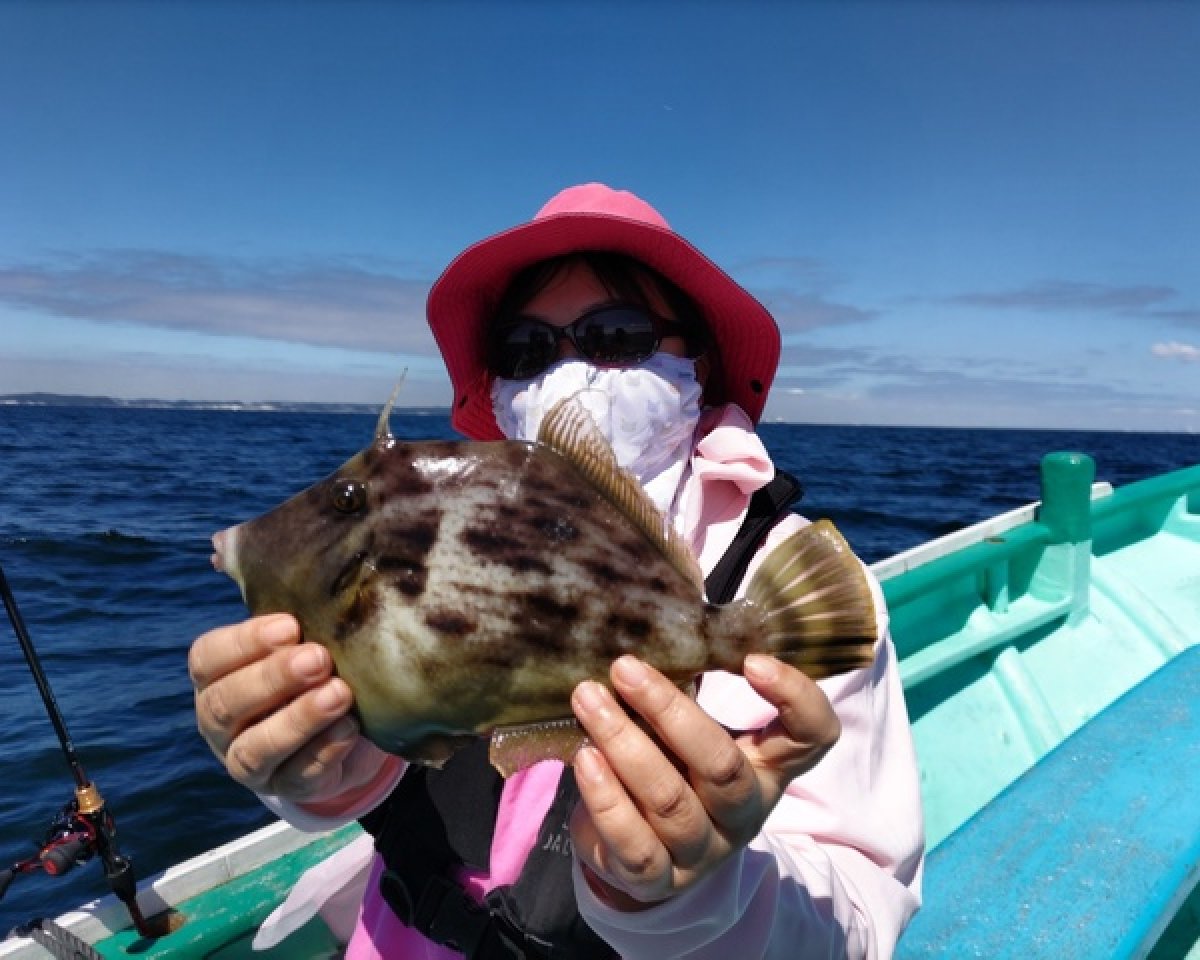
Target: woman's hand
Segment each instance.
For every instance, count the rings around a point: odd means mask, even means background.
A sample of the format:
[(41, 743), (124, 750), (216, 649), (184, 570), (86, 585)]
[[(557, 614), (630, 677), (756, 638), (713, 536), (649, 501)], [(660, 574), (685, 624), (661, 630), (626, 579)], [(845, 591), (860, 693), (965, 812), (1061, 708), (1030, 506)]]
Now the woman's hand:
[(573, 847), (596, 894), (618, 909), (639, 910), (690, 887), (755, 836), (791, 781), (814, 766), (838, 739), (841, 725), (823, 691), (803, 673), (768, 656), (748, 656), (743, 672), (756, 691), (779, 710), (779, 717), (765, 728), (735, 738), (661, 674), (631, 656), (619, 659), (611, 668), (611, 682), (625, 704), (644, 719), (645, 727), (636, 724), (607, 689), (596, 683), (582, 683), (574, 692), (571, 705), (592, 742), (577, 753), (574, 763), (581, 799), (572, 818)]
[(360, 735), (356, 720), (349, 712), (354, 699), (348, 685), (334, 675), (330, 653), (318, 644), (302, 643), (298, 621), (287, 615), (267, 615), (213, 630), (196, 639), (189, 653), (189, 671), (194, 689), (199, 731), (235, 780), (255, 791), (302, 803), (326, 800), (368, 783), (378, 772), (385, 754)]

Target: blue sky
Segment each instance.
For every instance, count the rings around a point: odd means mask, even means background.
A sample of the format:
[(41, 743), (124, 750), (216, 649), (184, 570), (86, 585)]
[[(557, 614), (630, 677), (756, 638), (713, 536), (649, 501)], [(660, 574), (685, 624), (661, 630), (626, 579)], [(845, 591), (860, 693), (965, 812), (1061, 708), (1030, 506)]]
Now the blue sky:
[(423, 321), (424, 294), (443, 266), (469, 242), (529, 218), (547, 197), (568, 184), (596, 179), (638, 192), (776, 313), (786, 349), (766, 416), (805, 422), (1068, 427), (1200, 431), (1200, 4), (1155, 2), (817, 2), (215, 3), (0, 2), (0, 394), (38, 390), (184, 399), (381, 402), (407, 367), (401, 404), (448, 404), (448, 384)]

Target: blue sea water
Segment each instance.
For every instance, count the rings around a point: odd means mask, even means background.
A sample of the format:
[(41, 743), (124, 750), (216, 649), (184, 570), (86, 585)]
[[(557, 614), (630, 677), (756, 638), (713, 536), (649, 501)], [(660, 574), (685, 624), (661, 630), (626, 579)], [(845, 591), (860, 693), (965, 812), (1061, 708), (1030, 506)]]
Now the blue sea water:
[[(255, 515), (328, 473), (370, 439), (374, 418), (358, 415), (48, 407), (0, 407), (0, 558), (86, 771), (99, 787), (118, 823), (120, 844), (142, 880), (174, 863), (264, 824), (271, 818), (250, 793), (232, 783), (196, 733), (186, 666), (187, 647), (199, 632), (245, 615), (235, 585), (210, 567), (212, 532)], [(1200, 461), (1200, 437), (1159, 434), (769, 425), (762, 426), (763, 439), (779, 465), (799, 476), (806, 489), (802, 512), (833, 518), (862, 557), (871, 562), (964, 525), (1038, 498), (1038, 462), (1047, 451), (1078, 450), (1096, 457), (1099, 478), (1120, 484)], [(31, 854), (54, 814), (73, 796), (73, 782), (13, 633), (6, 622), (0, 624), (0, 854), (5, 866)], [(61, 877), (18, 876), (0, 906), (0, 933), (33, 916), (49, 916), (108, 891), (98, 862)], [(397, 414), (391, 425), (400, 438), (453, 437), (445, 417)]]

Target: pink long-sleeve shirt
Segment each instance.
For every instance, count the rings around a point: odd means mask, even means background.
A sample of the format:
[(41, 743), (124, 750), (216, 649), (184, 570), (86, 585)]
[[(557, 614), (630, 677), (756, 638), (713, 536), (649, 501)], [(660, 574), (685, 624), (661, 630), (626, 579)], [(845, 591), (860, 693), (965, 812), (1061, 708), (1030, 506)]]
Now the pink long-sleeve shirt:
[[(924, 845), (919, 785), (911, 734), (881, 592), (872, 577), (880, 632), (872, 666), (819, 682), (841, 720), (841, 739), (814, 769), (793, 781), (756, 839), (691, 888), (666, 902), (632, 914), (614, 909), (597, 899), (575, 863), (574, 890), (583, 919), (624, 958), (723, 960), (729, 958), (888, 957), (918, 904)], [(725, 552), (744, 519), (751, 494), (771, 480), (774, 468), (746, 416), (734, 406), (706, 413), (676, 507), (676, 524), (694, 548), (706, 575)], [(464, 872), (459, 880), (480, 899), (490, 888), (515, 882), (552, 800), (563, 765), (548, 760), (509, 778), (502, 791), (488, 873)], [(453, 960), (461, 955), (433, 943), (398, 920), (377, 891), (382, 862), (376, 856), (346, 957), (350, 960)], [(741, 730), (764, 725), (775, 712), (740, 676), (710, 672), (701, 683), (697, 702), (723, 725)], [(301, 829), (326, 829), (365, 813), (387, 796), (402, 774), (402, 764), (389, 764), (369, 790), (315, 812), (269, 797), (267, 804)], [(744, 584), (774, 545), (809, 521), (794, 515), (780, 521), (750, 564)]]

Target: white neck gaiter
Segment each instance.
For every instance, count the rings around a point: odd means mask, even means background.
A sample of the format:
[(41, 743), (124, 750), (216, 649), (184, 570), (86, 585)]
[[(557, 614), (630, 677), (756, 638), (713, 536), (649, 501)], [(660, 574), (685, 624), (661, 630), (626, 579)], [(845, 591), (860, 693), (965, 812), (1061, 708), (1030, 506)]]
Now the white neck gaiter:
[(700, 416), (701, 387), (695, 377), (694, 360), (658, 353), (637, 367), (597, 368), (585, 360), (566, 359), (552, 365), (536, 378), (518, 381), (495, 379), (492, 389), (493, 408), (500, 430), (510, 439), (535, 440), (542, 419), (555, 402), (573, 396), (587, 409), (614, 450), (618, 463), (636, 477), (661, 512), (669, 517), (692, 450), (693, 435)]

